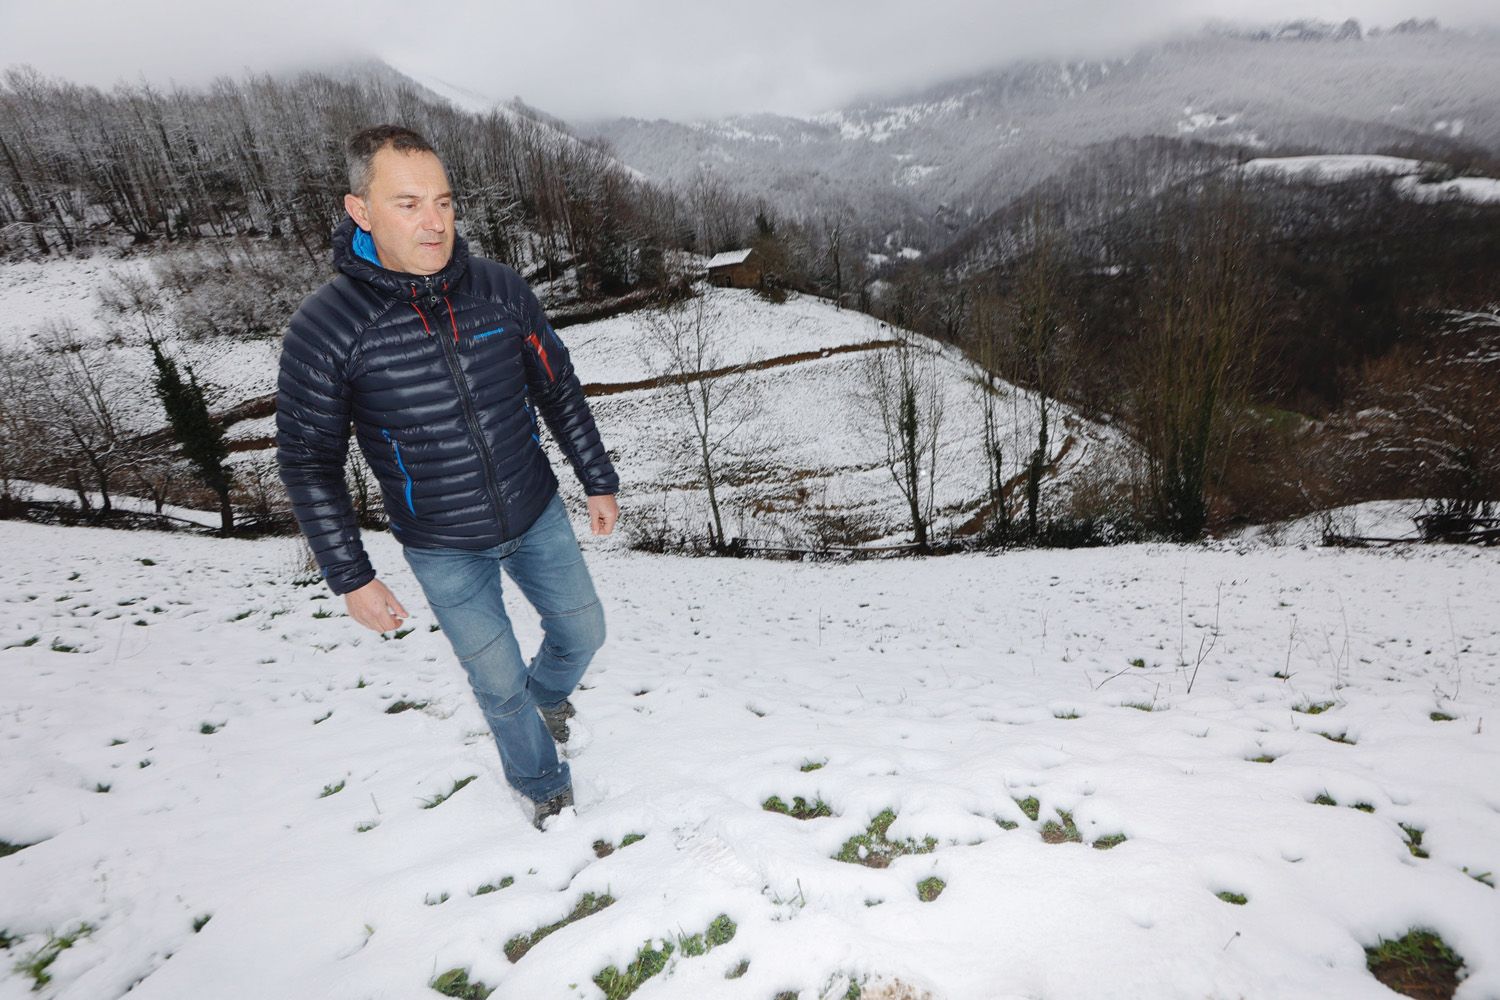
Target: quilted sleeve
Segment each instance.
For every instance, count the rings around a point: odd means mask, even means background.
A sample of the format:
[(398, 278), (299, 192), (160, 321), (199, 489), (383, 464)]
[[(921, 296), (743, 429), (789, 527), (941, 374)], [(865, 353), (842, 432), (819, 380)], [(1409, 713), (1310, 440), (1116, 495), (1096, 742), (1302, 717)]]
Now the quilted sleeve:
[(310, 319), (311, 299), (294, 314), (283, 339), (276, 399), (276, 456), (280, 478), (284, 485), (297, 521), (332, 592), (342, 595), (367, 584), (376, 574), (361, 543), (357, 518), (344, 476), (350, 429), (350, 390), (344, 376), (347, 359), (328, 334)]
[(597, 428), (564, 343), (552, 328), (534, 292), (527, 288), (525, 292), (526, 309), (525, 352), (529, 392), (551, 433), (566, 455), (587, 495), (611, 495), (617, 493), (619, 480)]

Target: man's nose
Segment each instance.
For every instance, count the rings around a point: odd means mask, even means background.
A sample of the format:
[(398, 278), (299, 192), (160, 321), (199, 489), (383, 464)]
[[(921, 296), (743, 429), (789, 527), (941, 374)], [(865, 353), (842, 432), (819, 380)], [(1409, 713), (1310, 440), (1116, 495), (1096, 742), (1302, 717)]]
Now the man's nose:
[(426, 231), (442, 232), (445, 226), (443, 214), (435, 205), (428, 205), (424, 210), (421, 221), (422, 226)]

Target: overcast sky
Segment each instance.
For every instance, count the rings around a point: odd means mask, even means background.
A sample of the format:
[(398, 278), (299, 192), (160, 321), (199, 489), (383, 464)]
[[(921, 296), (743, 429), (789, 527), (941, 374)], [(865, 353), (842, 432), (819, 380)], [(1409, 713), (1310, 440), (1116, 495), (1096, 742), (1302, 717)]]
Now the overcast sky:
[(682, 119), (761, 110), (803, 115), (838, 106), (857, 97), (897, 91), (1027, 56), (1100, 56), (1212, 18), (1265, 21), (1307, 17), (1388, 25), (1410, 16), (1436, 17), (1446, 25), (1467, 27), (1500, 21), (1495, 0), (1060, 0), (1048, 4), (975, 0), (778, 0), (733, 5), (703, 0), (446, 0), (428, 5), (390, 0), (242, 0), (222, 5), (146, 0), (64, 0), (50, 3), (0, 0), (0, 67), (28, 63), (44, 73), (106, 88), (121, 80), (198, 85), (217, 75), (321, 66), (346, 58), (372, 54), (416, 75), (429, 75), (498, 100), (518, 96), (541, 110), (574, 122), (614, 115)]

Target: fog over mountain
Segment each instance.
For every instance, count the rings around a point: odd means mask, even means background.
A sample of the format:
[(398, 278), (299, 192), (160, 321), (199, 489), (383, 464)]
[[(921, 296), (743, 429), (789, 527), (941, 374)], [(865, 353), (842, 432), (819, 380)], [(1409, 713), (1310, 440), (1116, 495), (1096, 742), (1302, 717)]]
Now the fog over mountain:
[(1447, 30), (1430, 21), (1408, 21), (1388, 30), (1364, 30), (1357, 22), (1300, 21), (1267, 26), (1218, 25), (1142, 47), (1128, 56), (1107, 60), (1023, 61), (927, 87), (894, 99), (860, 102), (811, 116), (752, 114), (693, 121), (629, 118), (575, 126), (581, 134), (606, 138), (622, 161), (660, 182), (685, 190), (703, 172), (791, 212), (812, 213), (845, 202), (860, 215), (914, 227), (930, 240), (1006, 203), (1091, 145), (1131, 136), (1187, 137), (1262, 151), (1367, 152), (1419, 143), (1454, 149), (1500, 149), (1500, 33)]

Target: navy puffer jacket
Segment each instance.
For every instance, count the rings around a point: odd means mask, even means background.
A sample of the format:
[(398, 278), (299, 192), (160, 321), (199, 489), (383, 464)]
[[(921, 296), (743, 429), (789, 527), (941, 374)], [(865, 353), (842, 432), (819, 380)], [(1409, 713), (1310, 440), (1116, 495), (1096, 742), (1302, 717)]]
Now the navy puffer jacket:
[(376, 575), (362, 544), (344, 473), (351, 419), (356, 440), (379, 483), (393, 534), (405, 546), (483, 549), (514, 538), (528, 530), (559, 485), (540, 443), (535, 412), (539, 410), (588, 495), (614, 494), (619, 483), (565, 348), (525, 280), (509, 266), (471, 255), (459, 235), (447, 267), (427, 277), (379, 267), (372, 240), (346, 216), (333, 235), (333, 260), (339, 274), (307, 297), (289, 321), (281, 352), (276, 403), (277, 463), (297, 520), (332, 591), (341, 595), (365, 585)]

